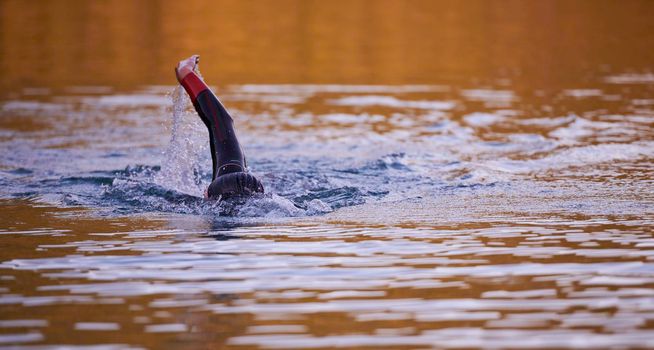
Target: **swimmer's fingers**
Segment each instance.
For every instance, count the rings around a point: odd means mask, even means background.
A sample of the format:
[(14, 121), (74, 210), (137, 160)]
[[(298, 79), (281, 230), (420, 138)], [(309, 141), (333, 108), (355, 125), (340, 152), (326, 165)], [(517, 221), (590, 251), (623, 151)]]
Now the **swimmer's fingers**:
[(190, 68), (195, 68), (195, 67), (199, 62), (199, 55), (193, 55), (189, 57), (180, 61), (179, 62), (177, 66), (178, 69), (181, 69), (185, 67)]
[(180, 61), (176, 68), (176, 76), (180, 82), (188, 73), (192, 72), (197, 71), (197, 66), (199, 62), (199, 55), (193, 55), (189, 57)]
[(194, 72), (198, 72), (198, 65), (200, 60), (200, 56), (196, 54), (196, 55), (191, 56), (194, 58), (193, 70)]

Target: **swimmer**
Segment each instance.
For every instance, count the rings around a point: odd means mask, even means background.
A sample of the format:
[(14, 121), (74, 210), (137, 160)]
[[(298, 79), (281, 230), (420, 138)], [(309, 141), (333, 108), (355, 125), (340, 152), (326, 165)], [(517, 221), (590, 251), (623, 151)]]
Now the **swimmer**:
[(195, 73), (199, 60), (199, 55), (194, 55), (179, 62), (175, 70), (177, 79), (189, 96), (199, 116), (208, 128), (213, 166), (212, 182), (205, 192), (205, 198), (212, 199), (220, 199), (249, 196), (255, 193), (264, 193), (264, 188), (260, 181), (248, 172), (245, 157), (237, 139), (233, 126), (233, 119), (218, 99), (200, 77)]

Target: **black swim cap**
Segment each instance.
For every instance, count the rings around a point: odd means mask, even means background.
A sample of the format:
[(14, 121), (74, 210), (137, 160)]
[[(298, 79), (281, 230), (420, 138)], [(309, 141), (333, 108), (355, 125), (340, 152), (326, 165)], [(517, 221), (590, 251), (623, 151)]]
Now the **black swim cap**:
[(251, 174), (243, 172), (232, 172), (217, 177), (210, 185), (208, 189), (208, 197), (211, 199), (217, 199), (218, 197), (225, 198), (239, 196), (248, 196), (257, 193), (263, 193), (264, 189), (263, 186), (259, 180)]

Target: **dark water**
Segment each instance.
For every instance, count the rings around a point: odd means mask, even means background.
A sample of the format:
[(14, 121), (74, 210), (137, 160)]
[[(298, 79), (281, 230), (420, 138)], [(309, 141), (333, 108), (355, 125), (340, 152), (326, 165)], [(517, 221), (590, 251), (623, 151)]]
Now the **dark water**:
[[(0, 114), (0, 348), (32, 349), (215, 348), (654, 348), (654, 76), (650, 48), (654, 42), (650, 2), (435, 2), (362, 2), (189, 3), (186, 7), (172, 2), (43, 2), (28, 9), (18, 2), (1, 1), (3, 97)], [(206, 130), (173, 80), (171, 66), (190, 51), (203, 49), (202, 72), (235, 117), (236, 127), (252, 172), (263, 181), (268, 193), (243, 203), (207, 202), (201, 198), (211, 170)], [(221, 38), (221, 45), (200, 38)]]

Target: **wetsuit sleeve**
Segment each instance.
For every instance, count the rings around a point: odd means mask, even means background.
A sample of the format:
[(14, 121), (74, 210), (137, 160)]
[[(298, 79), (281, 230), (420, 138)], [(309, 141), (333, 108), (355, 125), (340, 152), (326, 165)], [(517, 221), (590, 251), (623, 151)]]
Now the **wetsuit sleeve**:
[(209, 89), (207, 85), (193, 72), (191, 72), (182, 79), (181, 84), (184, 88), (190, 97), (193, 103), (195, 103), (199, 94), (204, 91)]
[(214, 94), (202, 80), (194, 73), (190, 73), (182, 79), (181, 84), (189, 95), (198, 114), (206, 126), (209, 132), (213, 166), (213, 174), (212, 179), (224, 174), (245, 171), (246, 166), (245, 159), (236, 135), (233, 124), (233, 119), (226, 109)]

